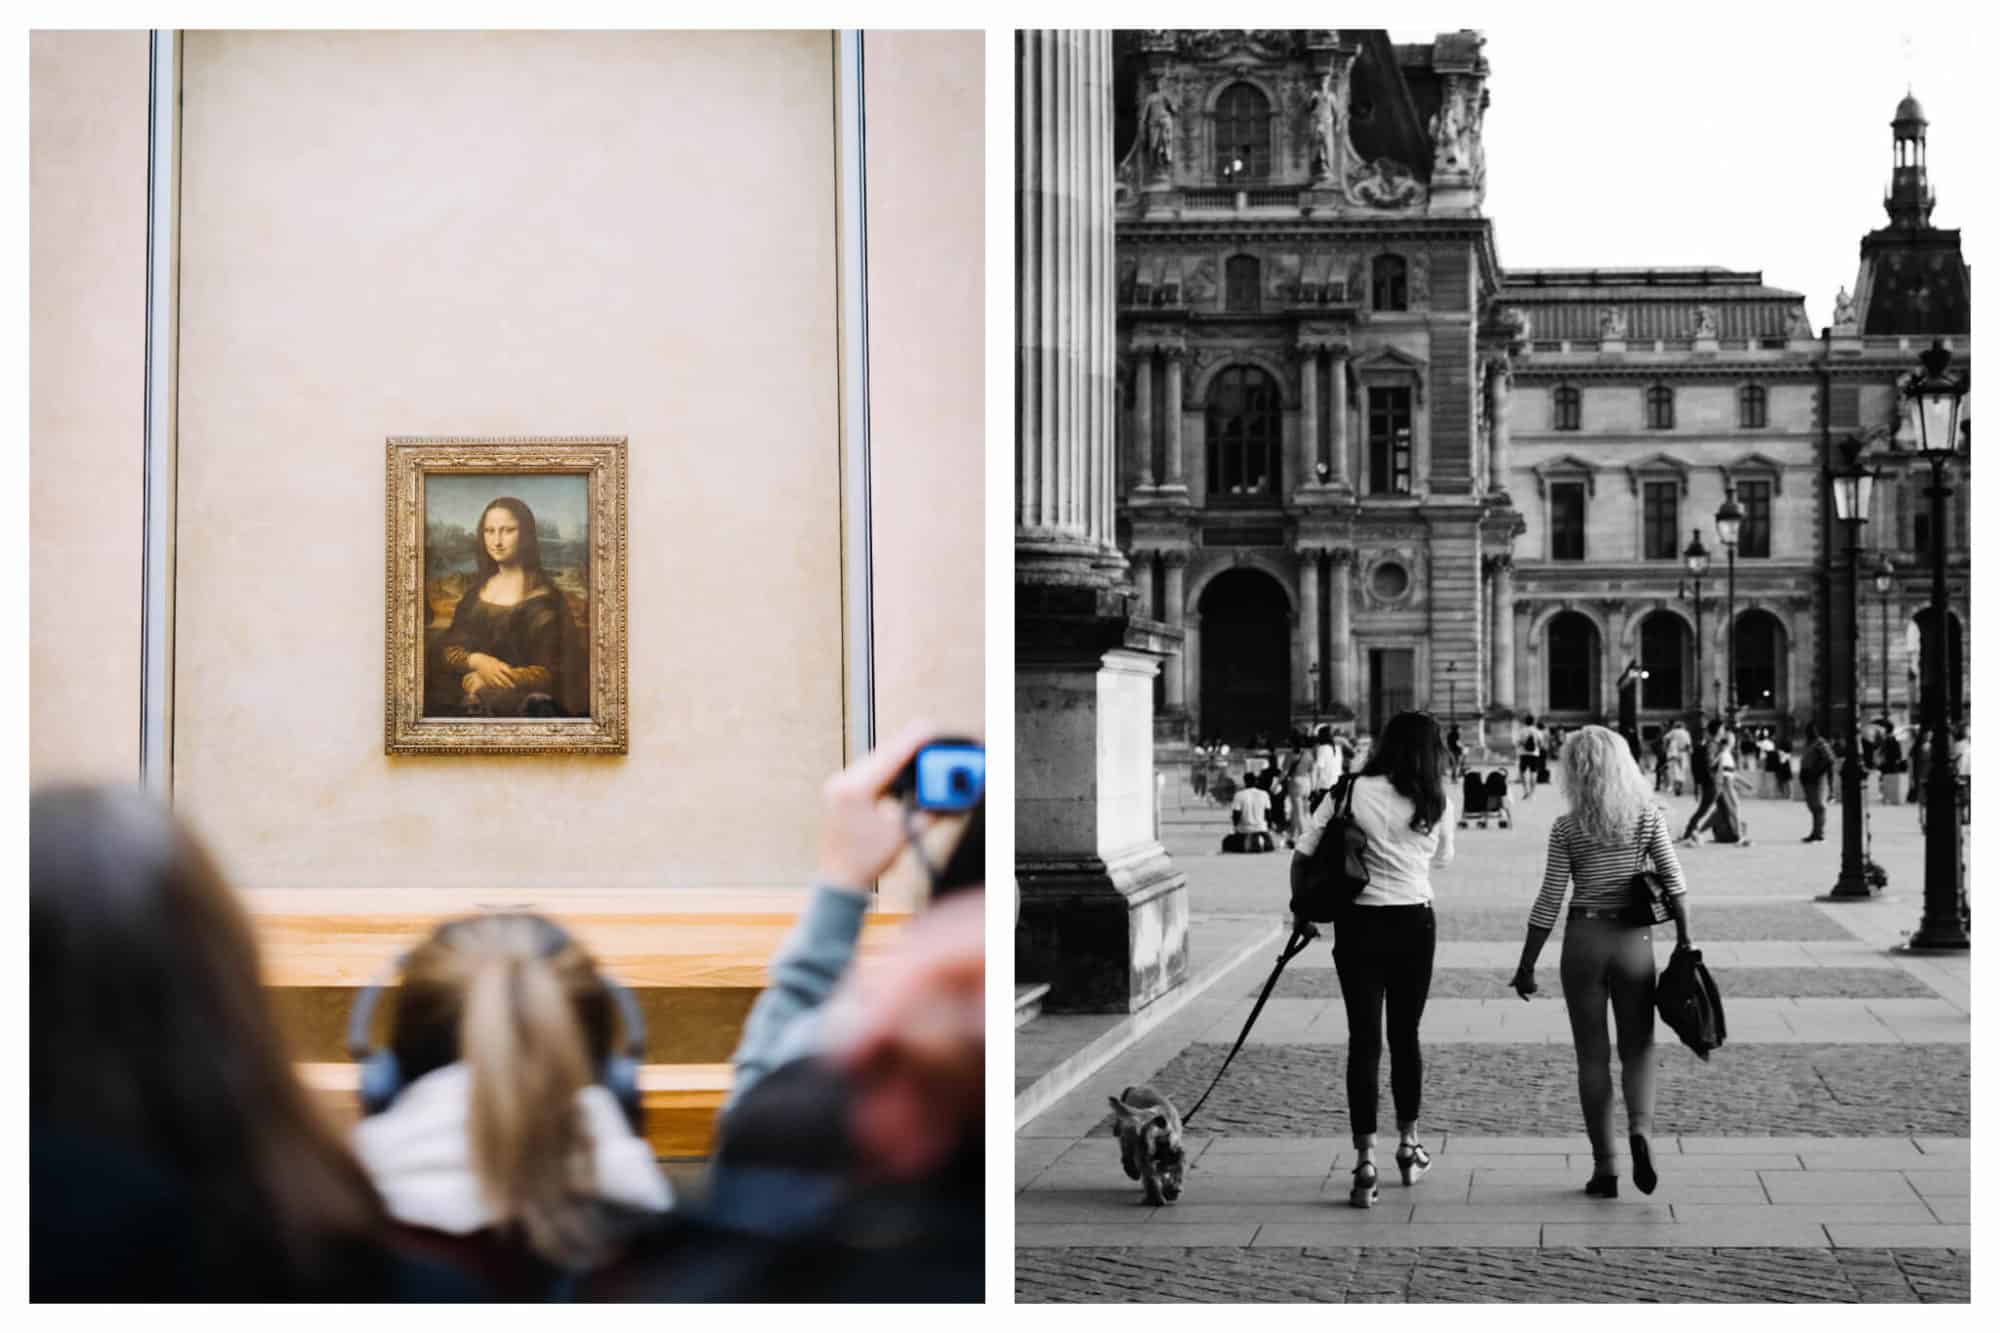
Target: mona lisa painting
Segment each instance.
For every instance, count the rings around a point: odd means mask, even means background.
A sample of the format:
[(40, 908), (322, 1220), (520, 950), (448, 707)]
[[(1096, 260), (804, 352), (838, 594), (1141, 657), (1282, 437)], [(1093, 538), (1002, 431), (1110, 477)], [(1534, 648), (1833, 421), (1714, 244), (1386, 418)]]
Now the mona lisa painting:
[(626, 752), (624, 439), (620, 438), (424, 439), (398, 437), (388, 441), (389, 537), (385, 746), (391, 754), (441, 753)]

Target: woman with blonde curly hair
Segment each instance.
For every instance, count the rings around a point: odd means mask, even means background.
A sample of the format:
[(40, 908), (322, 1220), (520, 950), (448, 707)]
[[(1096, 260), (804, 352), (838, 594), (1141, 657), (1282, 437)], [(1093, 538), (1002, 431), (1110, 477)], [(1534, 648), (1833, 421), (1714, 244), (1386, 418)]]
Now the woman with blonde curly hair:
[(1679, 950), (1690, 947), (1684, 881), (1664, 815), (1623, 739), (1605, 727), (1587, 725), (1565, 741), (1560, 761), (1569, 810), (1557, 818), (1550, 831), (1545, 872), (1512, 985), (1525, 1001), (1537, 990), (1533, 971), (1567, 893), (1571, 899), (1559, 970), (1577, 1056), (1579, 1093), (1595, 1166), (1584, 1192), (1595, 1197), (1617, 1197), (1617, 1153), (1613, 1137), (1612, 1044), (1606, 1009), (1615, 1023), (1635, 1185), (1649, 1195), (1658, 1182), (1649, 1147), (1653, 1113), (1655, 1061), (1653, 1045), (1655, 969), (1651, 925), (1630, 923), (1634, 877), (1649, 861), (1664, 885), (1664, 906), (1676, 928)]

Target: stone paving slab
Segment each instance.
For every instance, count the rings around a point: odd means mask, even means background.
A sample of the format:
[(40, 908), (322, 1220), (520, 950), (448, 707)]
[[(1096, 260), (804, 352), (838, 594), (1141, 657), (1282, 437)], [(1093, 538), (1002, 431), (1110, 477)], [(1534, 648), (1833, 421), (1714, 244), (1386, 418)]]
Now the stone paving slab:
[(1760, 1178), (1774, 1204), (1823, 1204), (1877, 1202), (1916, 1203), (1919, 1199), (1914, 1187), (1900, 1170), (1836, 1170), (1832, 1171), (1762, 1172)]
[[(1894, 966), (1862, 967), (1825, 966), (1773, 968), (1713, 966), (1711, 971), (1724, 1000), (1830, 998), (1843, 1000), (1908, 998), (1935, 1004), (1939, 998), (1928, 984)], [(1504, 969), (1445, 968), (1434, 970), (1429, 994), (1431, 1002), (1453, 999), (1503, 1000), (1520, 1003), (1509, 984), (1513, 968)], [(1342, 993), (1337, 974), (1332, 968), (1287, 969), (1273, 993), (1273, 999), (1325, 1000), (1339, 998)], [(1563, 993), (1558, 968), (1546, 966), (1538, 978), (1538, 999), (1559, 999)], [(1253, 998), (1262, 985), (1262, 978), (1247, 993)]]
[(1687, 1224), (1638, 1222), (1548, 1223), (1542, 1226), (1542, 1244), (1552, 1247), (1658, 1247), (1662, 1246), (1724, 1248), (1805, 1247), (1828, 1244), (1827, 1233), (1819, 1224), (1808, 1221), (1778, 1222), (1761, 1221), (1746, 1223)]
[[(1662, 1046), (1655, 1123), (1668, 1133), (1703, 1135), (1932, 1135), (1964, 1137), (1970, 1129), (1970, 1050), (1963, 1044), (1825, 1044), (1727, 1046), (1705, 1065), (1680, 1046)], [(1577, 1123), (1574, 1054), (1566, 1047), (1439, 1044), (1425, 1050), (1425, 1131), (1506, 1133), (1525, 1127), (1557, 1127)], [(1343, 1045), (1298, 1044), (1285, 1047), (1246, 1046), (1202, 1112), (1202, 1130), (1211, 1135), (1325, 1135), (1346, 1125)], [(1189, 1105), (1210, 1080), (1229, 1048), (1199, 1043), (1181, 1052), (1147, 1080), (1180, 1105)], [(1107, 1114), (1089, 1132), (1110, 1135)]]
[(1927, 1198), (1934, 1199), (1941, 1197), (1968, 1197), (1970, 1192), (1970, 1171), (1968, 1164), (1954, 1170), (1908, 1170), (1902, 1173), (1917, 1192)]
[[(1838, 999), (1742, 998), (1723, 992), (1731, 1041), (1744, 1045), (1790, 1042), (1931, 1044), (1970, 1041), (1970, 1015), (1942, 998)], [(1571, 1030), (1566, 1006), (1541, 994), (1526, 1003), (1510, 992), (1505, 998), (1430, 998), (1423, 1013), (1422, 1036), (1426, 1044), (1488, 1043), (1571, 1044)], [(1344, 1001), (1325, 998), (1274, 998), (1265, 1005), (1246, 1041), (1249, 1046), (1305, 1045), (1345, 1041), (1347, 1024)], [(1252, 996), (1217, 1014), (1199, 1034), (1199, 1041), (1234, 1043), (1255, 1004)]]
[(1829, 1223), (1826, 1228), (1836, 1247), (1931, 1247), (1956, 1250), (1970, 1250), (1970, 1225), (1909, 1225), (1874, 1222), (1850, 1223)]
[[(1337, 1234), (1338, 1244), (1393, 1247), (1424, 1246), (1540, 1247), (1542, 1224), (1534, 1222), (1441, 1222), (1437, 1223), (1411, 1223), (1388, 1230)], [(1317, 1223), (1274, 1223), (1259, 1228), (1251, 1244), (1256, 1247), (1301, 1248), (1334, 1242), (1329, 1226)]]
[(1964, 1251), (1936, 1249), (1829, 1248), (1818, 1246), (1784, 1249), (1439, 1248), (1427, 1250), (1352, 1247), (1021, 1250), (1016, 1255), (1016, 1298), (1023, 1302), (1571, 1302), (1963, 1302), (1969, 1300), (1970, 1258)]

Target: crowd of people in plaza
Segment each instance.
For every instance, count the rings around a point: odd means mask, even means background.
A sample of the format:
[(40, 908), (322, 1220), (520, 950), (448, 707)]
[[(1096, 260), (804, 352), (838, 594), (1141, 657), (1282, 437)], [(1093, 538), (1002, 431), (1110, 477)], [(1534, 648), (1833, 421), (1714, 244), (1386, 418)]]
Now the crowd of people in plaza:
[[(386, 1040), (361, 1059), (359, 1126), (343, 1133), (303, 1082), (265, 981), (254, 920), (193, 831), (146, 793), (123, 787), (44, 788), (30, 798), (30, 1293), (32, 1300), (323, 1301), (981, 1300), (984, 1293), (984, 804), (965, 817), (914, 813), (891, 789), (932, 729), (916, 726), (827, 781), (811, 897), (745, 1023), (711, 1163), (691, 1197), (678, 1198), (642, 1130), (643, 1023), (634, 1000), (576, 936), (545, 915), (502, 911), (443, 921), (393, 966)], [(908, 850), (928, 869), (933, 895), (871, 966), (854, 965), (872, 885)], [(371, 1043), (372, 986), (357, 1003), (349, 1040)]]

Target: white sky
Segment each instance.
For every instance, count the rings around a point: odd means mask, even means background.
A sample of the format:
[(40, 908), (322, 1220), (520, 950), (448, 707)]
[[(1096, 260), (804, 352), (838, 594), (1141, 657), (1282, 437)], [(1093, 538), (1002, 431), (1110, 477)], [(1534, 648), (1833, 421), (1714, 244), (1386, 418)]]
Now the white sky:
[[(1964, 254), (1976, 270), (1982, 237), (1974, 211), (1977, 162), (1993, 158), (1975, 148), (1982, 115), (1974, 110), (1974, 35), (1933, 5), (1884, 6), (1826, 21), (1773, 20), (1749, 3), (1726, 24), (1707, 14), (1676, 18), (1676, 6), (1647, 7), (1644, 24), (1622, 18), (1609, 28), (1521, 9), (1471, 20), (1486, 32), (1492, 102), (1486, 121), (1488, 188), (1485, 202), (1503, 267), (1710, 265), (1763, 272), (1767, 283), (1803, 293), (1815, 329), (1829, 321), (1835, 290), (1855, 283), (1860, 237), (1888, 221), (1881, 204), (1891, 169), (1891, 117), (1907, 86), (1925, 106), (1935, 225), (1963, 228)], [(1425, 41), (1439, 29), (1396, 28), (1397, 41)], [(1913, 24), (1907, 37), (1898, 31), (1899, 14)]]

